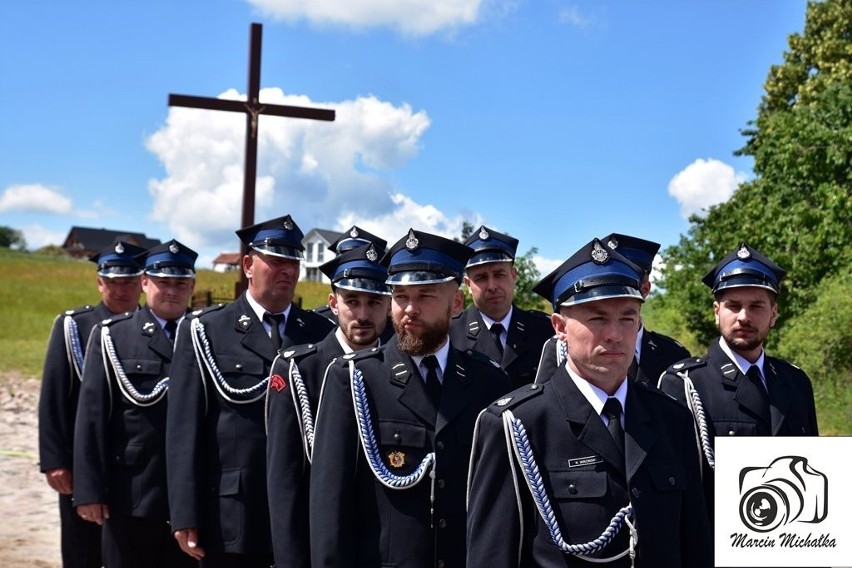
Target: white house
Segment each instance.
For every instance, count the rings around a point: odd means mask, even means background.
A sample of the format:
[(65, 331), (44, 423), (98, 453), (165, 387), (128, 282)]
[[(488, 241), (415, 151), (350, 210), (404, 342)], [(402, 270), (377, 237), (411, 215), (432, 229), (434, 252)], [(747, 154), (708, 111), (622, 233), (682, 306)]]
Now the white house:
[(304, 237), (302, 241), (305, 248), (304, 259), (301, 264), (300, 276), (300, 280), (305, 281), (312, 281), (330, 283), (330, 280), (318, 269), (321, 265), (335, 257), (335, 253), (327, 248), (342, 236), (342, 232), (313, 228)]

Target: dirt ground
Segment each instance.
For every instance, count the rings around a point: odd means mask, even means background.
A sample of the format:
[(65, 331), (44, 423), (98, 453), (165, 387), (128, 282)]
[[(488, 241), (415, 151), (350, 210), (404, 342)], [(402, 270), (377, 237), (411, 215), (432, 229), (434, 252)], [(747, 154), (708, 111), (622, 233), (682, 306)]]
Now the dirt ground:
[(0, 370), (0, 563), (5, 568), (59, 568), (61, 564), (59, 544), (60, 534), (58, 507), (56, 493), (48, 486), (38, 468), (37, 414), (36, 409), (39, 386), (38, 379)]

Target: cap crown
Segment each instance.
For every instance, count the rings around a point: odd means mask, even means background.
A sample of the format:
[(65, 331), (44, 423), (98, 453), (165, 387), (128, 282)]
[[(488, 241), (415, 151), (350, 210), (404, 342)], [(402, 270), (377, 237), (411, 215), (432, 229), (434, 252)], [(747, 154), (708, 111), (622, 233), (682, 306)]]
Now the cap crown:
[(381, 257), (384, 253), (387, 247), (387, 242), (383, 239), (355, 225), (354, 225), (334, 242), (329, 245), (329, 249), (339, 254), (371, 243), (375, 245), (375, 248)]
[(376, 245), (371, 243), (342, 253), (319, 267), (320, 271), (327, 276), (335, 287), (350, 290), (385, 295), (391, 294), (385, 282), (388, 276), (387, 268), (378, 261), (382, 257), (377, 250)]
[(137, 258), (144, 266), (144, 271), (148, 276), (186, 278), (195, 276), (194, 263), (198, 255), (195, 251), (173, 239), (169, 241), (151, 248), (141, 254)]
[(550, 301), (555, 312), (561, 306), (567, 306), (604, 299), (626, 297), (642, 300), (641, 283), (644, 275), (641, 268), (607, 246), (600, 239), (595, 239), (584, 246), (552, 272), (535, 285), (533, 291)]
[(98, 267), (98, 274), (103, 277), (111, 278), (122, 277), (132, 277), (141, 275), (143, 271), (141, 265), (136, 257), (145, 251), (145, 249), (127, 242), (116, 239), (110, 246), (89, 257), (89, 260), (96, 263)]

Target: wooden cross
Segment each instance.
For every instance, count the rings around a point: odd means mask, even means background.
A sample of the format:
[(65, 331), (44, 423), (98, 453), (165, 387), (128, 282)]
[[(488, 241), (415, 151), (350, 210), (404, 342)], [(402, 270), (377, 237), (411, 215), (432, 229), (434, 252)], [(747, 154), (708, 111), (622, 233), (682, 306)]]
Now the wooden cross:
[[(255, 190), (257, 170), (257, 134), (258, 118), (261, 114), (277, 116), (329, 121), (335, 121), (335, 111), (331, 110), (283, 105), (263, 104), (259, 103), (262, 31), (262, 24), (252, 23), (250, 30), (250, 50), (247, 101), (236, 101), (194, 96), (169, 94), (168, 105), (222, 111), (241, 112), (246, 114), (246, 140), (244, 186), (243, 197), (241, 227), (246, 227), (254, 224), (255, 198)], [(243, 274), (241, 286), (245, 289), (245, 275)], [(245, 254), (245, 246), (241, 244), (241, 252)]]

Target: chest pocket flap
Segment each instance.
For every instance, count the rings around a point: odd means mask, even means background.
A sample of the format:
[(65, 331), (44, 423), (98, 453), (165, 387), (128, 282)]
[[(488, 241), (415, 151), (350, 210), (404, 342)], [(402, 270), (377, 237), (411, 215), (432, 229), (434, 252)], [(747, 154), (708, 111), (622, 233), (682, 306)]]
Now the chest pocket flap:
[(265, 374), (264, 361), (260, 358), (249, 353), (219, 353), (214, 356), (220, 371), (226, 374), (242, 374), (256, 376), (260, 376)]
[(549, 475), (553, 493), (554, 499), (582, 499), (599, 498), (606, 494), (608, 485), (606, 471), (583, 471), (553, 472)]
[(125, 372), (135, 374), (160, 376), (162, 368), (162, 361), (157, 359), (123, 359), (122, 362)]
[(383, 446), (403, 446), (417, 448), (425, 448), (427, 441), (427, 432), (425, 427), (421, 425), (402, 422), (384, 421), (379, 421), (379, 430), (380, 444)]

